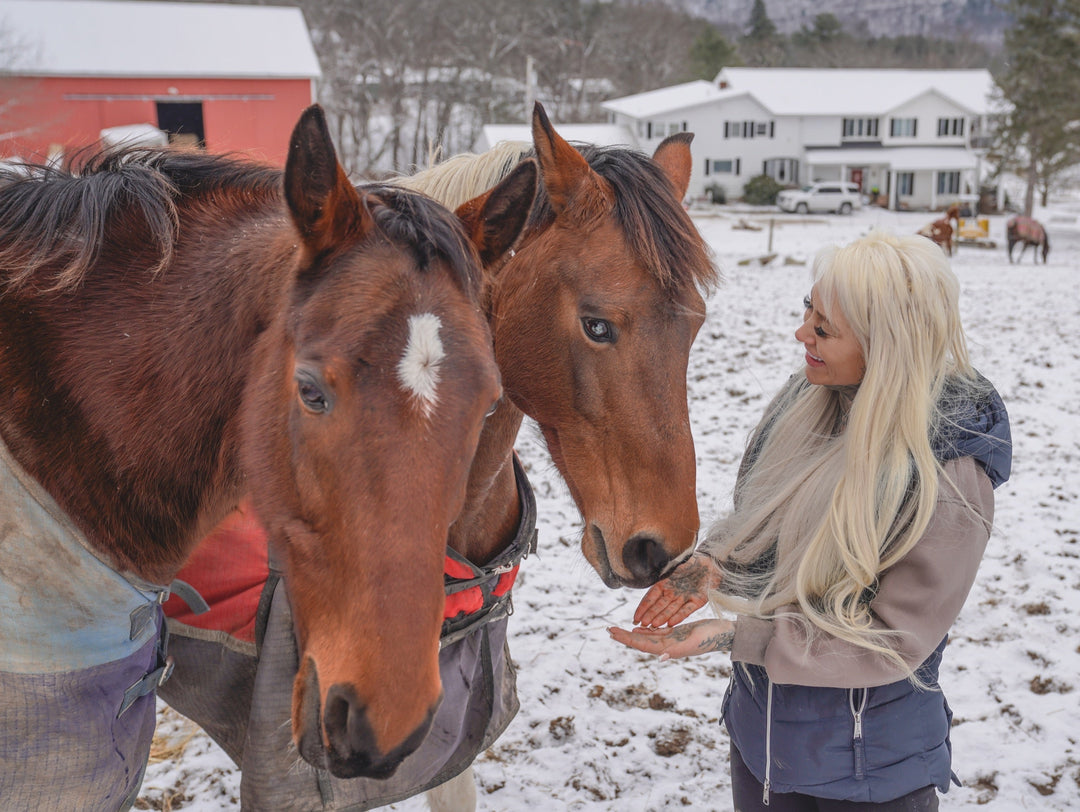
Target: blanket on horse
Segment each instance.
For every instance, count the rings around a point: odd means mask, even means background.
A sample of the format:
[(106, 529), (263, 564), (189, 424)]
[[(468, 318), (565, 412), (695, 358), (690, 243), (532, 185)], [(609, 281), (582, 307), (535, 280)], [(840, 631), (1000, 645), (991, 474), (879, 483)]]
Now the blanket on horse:
[(1042, 226), (1035, 220), (1029, 217), (1023, 216), (1018, 216), (1011, 219), (1007, 225), (1008, 229), (1015, 240), (1027, 242), (1032, 245), (1041, 245), (1045, 238), (1045, 232)]
[(513, 462), (523, 514), (514, 541), (493, 561), (481, 568), (448, 550), (446, 566), (447, 605), (440, 655), (443, 698), (425, 742), (387, 779), (339, 779), (302, 761), (291, 740), (292, 683), (299, 665), (287, 592), (269, 552), (266, 536), (254, 518), (245, 511), (235, 514), (200, 546), (179, 577), (196, 588), (211, 605), (210, 613), (194, 616), (182, 604), (170, 601), (165, 604), (176, 671), (159, 693), (176, 710), (200, 724), (241, 768), (241, 803), (246, 810), (365, 810), (389, 804), (435, 787), (460, 773), (503, 732), (518, 710), (515, 673), (506, 644), (511, 591), (520, 561), (536, 548), (536, 507), (531, 487), (516, 455)]
[(156, 719), (154, 690), (167, 673), (160, 601), (169, 589), (118, 573), (91, 551), (86, 540), (47, 492), (23, 470), (0, 441), (0, 627), (0, 806), (10, 810), (126, 810), (135, 802), (149, 754)]

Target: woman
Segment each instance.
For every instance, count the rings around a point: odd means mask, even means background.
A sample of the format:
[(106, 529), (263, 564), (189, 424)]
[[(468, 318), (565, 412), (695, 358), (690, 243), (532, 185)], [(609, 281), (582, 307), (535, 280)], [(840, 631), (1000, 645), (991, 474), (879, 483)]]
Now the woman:
[[(967, 597), (988, 539), (993, 515), (993, 489), (1008, 478), (1012, 448), (1006, 411), (995, 391), (970, 365), (958, 308), (959, 285), (940, 249), (926, 238), (873, 233), (845, 247), (824, 250), (815, 260), (803, 323), (794, 335), (805, 346), (805, 368), (780, 390), (752, 435), (735, 486), (733, 511), (714, 525), (691, 560), (646, 594), (634, 615), (638, 629), (609, 631), (618, 642), (665, 659), (728, 650), (736, 666), (722, 710), (731, 740), (732, 784), (736, 810), (938, 809), (937, 791), (947, 792), (951, 775), (950, 710), (936, 682), (948, 630)], [(678, 624), (707, 602), (738, 617)]]

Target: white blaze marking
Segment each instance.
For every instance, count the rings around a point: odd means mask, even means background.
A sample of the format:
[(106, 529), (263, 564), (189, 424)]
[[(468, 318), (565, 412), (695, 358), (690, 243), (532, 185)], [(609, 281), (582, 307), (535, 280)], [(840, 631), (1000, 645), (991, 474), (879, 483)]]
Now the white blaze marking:
[(439, 400), (437, 391), (440, 375), (439, 365), (446, 356), (439, 335), (441, 320), (434, 314), (427, 313), (409, 317), (409, 336), (405, 351), (398, 365), (398, 377), (425, 415), (429, 416)]

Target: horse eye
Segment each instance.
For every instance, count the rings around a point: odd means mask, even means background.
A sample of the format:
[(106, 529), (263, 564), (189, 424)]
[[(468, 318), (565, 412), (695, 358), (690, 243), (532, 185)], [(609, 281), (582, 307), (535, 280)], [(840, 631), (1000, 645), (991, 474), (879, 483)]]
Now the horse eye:
[(607, 321), (603, 319), (593, 318), (583, 318), (582, 324), (586, 334), (593, 341), (599, 343), (613, 343), (616, 338), (614, 327)]
[(330, 399), (314, 379), (305, 373), (296, 375), (297, 391), (301, 402), (306, 409), (317, 414), (325, 414), (330, 412), (332, 407)]
[(485, 414), (484, 417), (487, 418), (493, 415), (496, 411), (501, 401), (501, 397), (499, 400), (496, 400)]

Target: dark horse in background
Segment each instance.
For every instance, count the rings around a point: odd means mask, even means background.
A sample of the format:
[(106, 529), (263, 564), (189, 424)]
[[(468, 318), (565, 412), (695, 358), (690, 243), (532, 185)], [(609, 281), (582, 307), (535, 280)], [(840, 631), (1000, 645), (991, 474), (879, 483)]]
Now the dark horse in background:
[[(131, 806), (143, 774), (155, 720), (154, 690), (167, 671), (159, 603), (193, 547), (248, 493), (286, 572), (301, 664), (292, 692), (291, 737), (326, 755), (320, 764), (341, 775), (383, 775), (423, 739), (441, 695), (438, 657), (443, 605), (443, 561), (448, 528), (461, 510), (484, 417), (502, 393), (489, 330), (478, 305), (480, 258), (500, 254), (517, 238), (534, 193), (533, 177), (458, 217), (422, 195), (387, 186), (353, 187), (339, 165), (320, 108), (304, 112), (293, 133), (285, 171), (235, 158), (164, 150), (89, 157), (76, 174), (43, 167), (0, 187), (0, 467), (4, 523), (0, 540), (0, 805), (5, 808), (122, 809)], [(381, 633), (360, 638), (357, 628), (378, 628)]]
[(1048, 237), (1044, 227), (1037, 221), (1032, 218), (1024, 216), (1017, 216), (1008, 220), (1006, 224), (1006, 230), (1009, 261), (1013, 263), (1013, 248), (1017, 243), (1021, 243), (1021, 249), (1016, 261), (1019, 262), (1029, 246), (1033, 247), (1034, 261), (1037, 265), (1040, 248), (1044, 265), (1050, 249)]
[[(698, 527), (695, 454), (688, 413), (687, 370), (690, 349), (706, 314), (703, 294), (717, 279), (704, 241), (681, 205), (691, 173), (690, 133), (670, 136), (649, 156), (627, 148), (569, 144), (558, 135), (539, 104), (532, 121), (533, 144), (504, 144), (479, 155), (459, 155), (414, 176), (395, 179), (395, 183), (423, 192), (460, 212), (479, 204), (535, 161), (539, 166), (540, 187), (520, 241), (509, 253), (485, 257), (482, 307), (490, 325), (505, 395), (485, 424), (469, 476), (465, 504), (450, 530), (446, 567), (447, 613), (440, 659), (445, 695), (427, 737), (390, 777), (343, 780), (308, 768), (289, 749), (284, 723), (290, 714), (284, 685), (297, 660), (290, 622), (275, 596), (260, 647), (248, 663), (255, 675), (244, 676), (251, 714), (230, 728), (220, 717), (229, 710), (213, 703), (215, 688), (198, 672), (170, 681), (166, 700), (204, 726), (242, 768), (241, 797), (243, 808), (266, 810), (368, 809), (428, 791), (432, 809), (456, 811), (476, 806), (471, 761), (498, 738), (518, 708), (514, 671), (506, 644), (510, 588), (519, 562), (535, 540), (536, 509), (532, 492), (513, 447), (525, 416), (534, 420), (583, 517), (582, 553), (608, 587), (646, 587), (664, 576), (691, 552)], [(226, 532), (206, 541), (210, 562), (225, 561), (239, 534)], [(174, 636), (209, 662), (215, 655), (186, 624), (173, 626)], [(452, 611), (470, 593), (477, 598), (477, 607)], [(379, 631), (367, 623), (353, 632), (366, 637)]]

